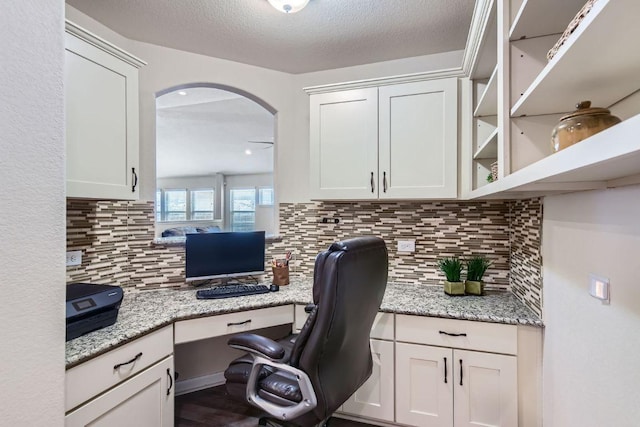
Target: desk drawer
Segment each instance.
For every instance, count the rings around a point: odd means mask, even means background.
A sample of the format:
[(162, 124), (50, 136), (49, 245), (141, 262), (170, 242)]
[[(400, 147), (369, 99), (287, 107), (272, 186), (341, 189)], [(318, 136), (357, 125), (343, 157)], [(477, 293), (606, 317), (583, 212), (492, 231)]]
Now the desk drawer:
[(174, 338), (175, 344), (179, 344), (199, 340), (273, 326), (285, 324), (294, 322), (294, 311), (292, 305), (283, 306), (252, 310), (181, 321), (175, 323), (175, 334)]
[[(168, 326), (106, 353), (70, 369), (66, 372), (65, 391), (66, 395), (65, 404), (65, 411), (69, 411), (84, 402), (138, 373), (156, 362), (173, 353), (173, 326)], [(117, 367), (115, 366), (131, 361), (133, 362)]]
[[(379, 312), (375, 317), (370, 336), (372, 338), (387, 340), (394, 340), (394, 313), (387, 313)], [(295, 333), (299, 333), (301, 329), (304, 325), (309, 314), (304, 311), (305, 305), (298, 305), (295, 306)]]
[[(396, 341), (432, 345), (470, 350), (474, 350), (517, 355), (517, 326), (511, 325), (482, 322), (447, 319), (405, 315), (396, 315)], [(453, 336), (457, 334), (461, 336)]]

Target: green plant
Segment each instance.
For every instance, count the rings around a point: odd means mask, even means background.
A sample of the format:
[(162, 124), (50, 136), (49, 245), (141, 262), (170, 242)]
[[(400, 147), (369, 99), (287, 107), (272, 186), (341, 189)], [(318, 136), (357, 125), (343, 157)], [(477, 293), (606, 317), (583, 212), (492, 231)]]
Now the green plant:
[(483, 256), (473, 256), (466, 261), (467, 275), (467, 281), (481, 281), (486, 271), (492, 263)]
[(461, 282), (461, 274), (463, 267), (462, 262), (456, 257), (452, 257), (450, 258), (444, 258), (437, 261), (439, 269), (443, 272), (445, 276), (447, 281), (452, 282)]
[(493, 174), (491, 173), (489, 173), (486, 179), (487, 182), (492, 183), (494, 181)]

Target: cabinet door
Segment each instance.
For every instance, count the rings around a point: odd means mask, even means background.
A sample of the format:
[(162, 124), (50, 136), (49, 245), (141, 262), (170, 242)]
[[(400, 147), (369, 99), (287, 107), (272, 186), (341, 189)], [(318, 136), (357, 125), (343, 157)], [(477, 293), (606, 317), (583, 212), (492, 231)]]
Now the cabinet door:
[(85, 42), (73, 35), (66, 33), (65, 70), (66, 146), (67, 197), (77, 197), (119, 199), (136, 199), (138, 195), (137, 186), (132, 190), (137, 180), (133, 175), (138, 173), (138, 91), (137, 68), (98, 48)]
[(402, 343), (396, 343), (396, 422), (414, 426), (449, 427), (453, 426), (453, 374), (451, 370), (452, 349)]
[(73, 411), (66, 416), (65, 425), (69, 427), (91, 426), (96, 427), (170, 427), (174, 425), (174, 387), (173, 355), (167, 358)]
[(517, 401), (518, 397), (517, 382), (517, 357), (462, 350), (454, 350), (454, 369), (455, 375), (454, 400), (455, 414), (455, 427), (484, 426), (516, 427), (518, 423)]
[(379, 153), (380, 159), (379, 182), (379, 198), (457, 198), (457, 178), (458, 172), (457, 79), (453, 78), (386, 86), (379, 88)]
[(371, 377), (343, 404), (343, 412), (353, 415), (394, 422), (394, 346), (393, 342), (371, 339), (371, 346), (373, 361), (373, 368)]
[(369, 199), (378, 197), (378, 163), (377, 88), (369, 88), (314, 95), (310, 96), (310, 182), (312, 199)]

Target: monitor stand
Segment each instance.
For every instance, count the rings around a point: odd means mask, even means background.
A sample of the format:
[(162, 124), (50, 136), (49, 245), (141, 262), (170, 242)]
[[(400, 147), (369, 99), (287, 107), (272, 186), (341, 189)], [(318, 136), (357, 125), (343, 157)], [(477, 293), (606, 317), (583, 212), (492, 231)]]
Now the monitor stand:
[(239, 281), (231, 279), (232, 278), (223, 278), (222, 280), (221, 278), (221, 283), (218, 285), (216, 286), (237, 286), (242, 284)]

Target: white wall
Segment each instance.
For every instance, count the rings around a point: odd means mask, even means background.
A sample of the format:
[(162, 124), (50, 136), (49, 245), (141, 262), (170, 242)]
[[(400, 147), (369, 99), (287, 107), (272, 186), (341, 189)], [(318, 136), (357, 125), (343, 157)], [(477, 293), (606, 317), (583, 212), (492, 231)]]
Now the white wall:
[(64, 372), (65, 328), (64, 324), (65, 278), (64, 256), (65, 244), (63, 52), (63, 2), (58, 0), (9, 0), (3, 2), (0, 17), (0, 59), (2, 66), (0, 85), (0, 179), (2, 191), (0, 206), (0, 283), (2, 290), (0, 321), (3, 329), (0, 350), (2, 369), (0, 384), (0, 424), (8, 426), (62, 426), (64, 422)]
[[(640, 352), (640, 285), (638, 274), (640, 259), (640, 187), (636, 186), (603, 191), (598, 191), (545, 198), (543, 228), (544, 290), (544, 314), (545, 330), (543, 380), (544, 427), (595, 427), (608, 426), (625, 427), (638, 426), (640, 422), (640, 369), (638, 363)], [(609, 278), (611, 282), (611, 304), (605, 305), (588, 295), (588, 273), (593, 273)]]
[[(248, 188), (273, 187), (273, 174), (248, 174), (246, 175), (225, 175), (225, 200), (230, 201), (230, 189)], [(260, 206), (256, 204), (255, 226), (255, 230), (265, 231), (267, 235), (271, 235), (276, 234), (276, 206)], [(225, 225), (226, 229), (230, 229), (230, 204), (225, 205)]]

